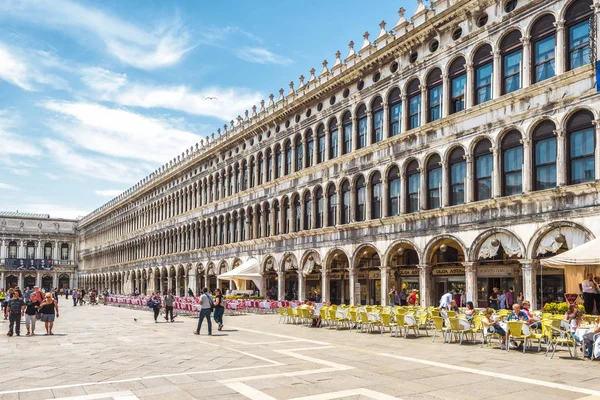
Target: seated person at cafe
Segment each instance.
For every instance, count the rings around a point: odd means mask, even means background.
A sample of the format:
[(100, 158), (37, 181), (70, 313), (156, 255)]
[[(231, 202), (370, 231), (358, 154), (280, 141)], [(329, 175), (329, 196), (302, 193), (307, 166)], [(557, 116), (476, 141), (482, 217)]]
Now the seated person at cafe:
[(454, 311), (458, 313), (459, 309), (457, 304), (455, 300), (451, 300), (450, 304), (449, 311)]
[(466, 306), (463, 311), (464, 315), (465, 313), (466, 319), (470, 321), (473, 317), (475, 313), (473, 302), (469, 301), (467, 303), (466, 301)]
[(523, 312), (527, 315), (528, 319), (526, 321), (532, 329), (541, 329), (541, 323), (539, 318), (532, 314), (531, 315), (530, 309), (531, 305), (529, 301), (525, 299), (522, 303), (522, 312)]
[(570, 304), (568, 310), (564, 315), (564, 319), (568, 322), (570, 323), (571, 321), (575, 316), (578, 310), (578, 306), (575, 304)]
[(594, 339), (594, 335), (599, 334), (600, 334), (600, 317), (595, 318), (595, 325), (593, 331), (585, 334), (582, 337), (584, 345), (585, 357), (590, 358), (591, 358), (594, 344), (593, 339)]
[(508, 321), (528, 321), (529, 319), (528, 314), (521, 310), (521, 308), (519, 304), (514, 304), (513, 307), (513, 311), (508, 317)]
[(482, 319), (482, 323), (484, 327), (488, 332), (494, 332), (501, 336), (501, 349), (504, 350), (506, 349), (506, 331), (499, 325), (498, 321), (493, 318), (492, 315), (495, 311), (493, 308), (488, 308), (484, 311), (484, 315)]

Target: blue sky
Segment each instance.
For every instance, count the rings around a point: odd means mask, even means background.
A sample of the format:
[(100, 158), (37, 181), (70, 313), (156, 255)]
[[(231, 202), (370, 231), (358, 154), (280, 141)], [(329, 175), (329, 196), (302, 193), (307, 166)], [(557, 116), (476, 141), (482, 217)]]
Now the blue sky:
[[(360, 47), (366, 29), (376, 38), (382, 18), (390, 30), (394, 26), (401, 6), (412, 16), (417, 1), (380, 0), (372, 3), (356, 0), (323, 1), (318, 3), (264, 0), (258, 1), (103, 1), (6, 1), (0, 2), (0, 210), (47, 213), (54, 217), (74, 218), (92, 211), (225, 123), (282, 88), (287, 91), (292, 80), (297, 84), (301, 73), (307, 77), (312, 66), (319, 71), (324, 58), (332, 64), (338, 49), (346, 56), (350, 39)], [(205, 100), (206, 96), (217, 97), (216, 101)]]

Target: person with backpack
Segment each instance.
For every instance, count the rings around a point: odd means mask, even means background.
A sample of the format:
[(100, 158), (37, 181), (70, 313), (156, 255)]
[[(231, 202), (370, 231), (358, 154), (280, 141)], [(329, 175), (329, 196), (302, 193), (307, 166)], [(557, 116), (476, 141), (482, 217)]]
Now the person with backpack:
[(9, 326), (8, 336), (13, 336), (13, 332), (16, 331), (16, 335), (20, 337), (20, 331), (21, 317), (24, 315), (25, 305), (24, 301), (19, 297), (19, 293), (15, 290), (12, 294), (12, 298), (9, 300), (5, 309), (5, 320), (7, 315), (8, 315), (10, 325)]
[(174, 304), (175, 297), (172, 294), (171, 290), (167, 290), (167, 295), (164, 296), (165, 310), (165, 319), (168, 323), (169, 319), (169, 312), (171, 317), (170, 320), (172, 322), (174, 322), (173, 312)]
[(211, 296), (208, 292), (208, 288), (205, 287), (203, 290), (203, 294), (201, 295), (200, 300), (201, 307), (198, 324), (197, 330), (193, 332), (195, 335), (199, 335), (201, 329), (202, 323), (205, 318), (207, 319), (208, 329), (208, 335), (211, 336), (212, 332), (211, 313), (214, 308), (214, 304)]
[(218, 326), (218, 331), (221, 331), (223, 326), (223, 316), (225, 309), (224, 304), (224, 300), (220, 289), (217, 288), (215, 291), (214, 317), (215, 322), (217, 322)]
[(152, 309), (153, 310), (155, 323), (157, 323), (157, 319), (159, 315), (161, 307), (162, 307), (161, 296), (157, 293), (152, 292), (151, 298), (148, 302), (148, 307)]
[(26, 299), (25, 304), (26, 304), (25, 315), (25, 322), (27, 331), (26, 336), (35, 336), (35, 329), (38, 311), (39, 307), (41, 303), (37, 300), (37, 296), (32, 292), (31, 293), (29, 299)]

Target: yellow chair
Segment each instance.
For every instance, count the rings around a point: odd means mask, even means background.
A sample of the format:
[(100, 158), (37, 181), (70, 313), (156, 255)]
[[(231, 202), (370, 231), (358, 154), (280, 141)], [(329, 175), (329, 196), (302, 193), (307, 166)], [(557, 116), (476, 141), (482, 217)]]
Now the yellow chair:
[[(359, 314), (360, 327), (360, 331), (362, 334), (364, 328), (368, 329), (367, 330), (367, 333), (370, 333), (371, 329), (371, 323), (369, 320), (368, 315), (366, 312), (362, 311)], [(357, 328), (357, 332), (358, 334), (358, 330)]]
[[(560, 346), (566, 345), (571, 357), (579, 358), (577, 356), (577, 343), (573, 337), (571, 331), (563, 331), (556, 327), (554, 323), (548, 326), (553, 334), (549, 335), (549, 340), (546, 352), (546, 357), (551, 347), (553, 348), (551, 358), (552, 359), (559, 344)], [(573, 348), (573, 352), (571, 352), (571, 345)]]
[(436, 336), (438, 332), (440, 332), (444, 335), (443, 340), (445, 343), (444, 321), (443, 318), (442, 318), (438, 316), (434, 316), (431, 318), (432, 324), (433, 322), (434, 331), (432, 339), (432, 344), (435, 340)]
[(462, 341), (467, 331), (460, 323), (459, 318), (453, 317), (455, 318), (448, 318), (447, 320), (450, 325), (445, 328), (450, 337), (449, 344), (451, 341), (452, 336), (458, 339), (460, 345), (462, 345)]
[(348, 317), (350, 325), (350, 330), (354, 329), (355, 327), (357, 330), (360, 323), (358, 319), (358, 313), (356, 309), (349, 309), (348, 312)]
[(295, 324), (297, 323), (298, 315), (297, 311), (290, 306), (286, 307), (288, 318), (287, 323), (291, 322)]
[(521, 340), (523, 347), (523, 353), (525, 353), (526, 348), (528, 339), (530, 339), (530, 334), (523, 334), (523, 322), (517, 321), (508, 321), (508, 330), (507, 351), (511, 350), (510, 349), (510, 345), (511, 341), (516, 340)]
[[(406, 338), (408, 334), (409, 329), (412, 329), (414, 332), (416, 337), (418, 337), (419, 336), (417, 328), (418, 328), (417, 319), (414, 314), (410, 313), (408, 313), (403, 315), (403, 321), (401, 327), (403, 328), (404, 332), (404, 338)], [(413, 322), (409, 322), (406, 317), (412, 317)]]
[(392, 334), (392, 329), (396, 329), (396, 338), (398, 335), (398, 325), (396, 322), (392, 322), (392, 318), (391, 314), (386, 313), (382, 313), (384, 314), (381, 314), (382, 326), (382, 335), (384, 330), (386, 329), (384, 328), (388, 328), (390, 332), (390, 337)]
[(282, 306), (278, 306), (279, 316), (280, 314), (279, 324), (283, 319), (283, 323), (286, 323), (287, 318), (288, 318), (286, 310)]
[(426, 332), (426, 336), (429, 336), (428, 331), (429, 315), (424, 311), (419, 314), (417, 320), (416, 318), (417, 325), (417, 329), (419, 329), (424, 328)]

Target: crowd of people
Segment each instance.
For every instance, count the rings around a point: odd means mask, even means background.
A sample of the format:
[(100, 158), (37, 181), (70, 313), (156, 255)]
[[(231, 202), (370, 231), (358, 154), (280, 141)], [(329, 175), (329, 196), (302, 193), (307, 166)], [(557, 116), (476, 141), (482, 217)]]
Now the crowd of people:
[(59, 293), (57, 289), (45, 293), (36, 286), (31, 289), (27, 286), (23, 292), (18, 286), (7, 291), (0, 289), (0, 298), (4, 319), (9, 321), (9, 327), (8, 336), (20, 336), (21, 332), (21, 324), (23, 317), (25, 320), (25, 326), (27, 331), (26, 336), (35, 336), (36, 322), (39, 320), (45, 324), (46, 335), (54, 335), (52, 330), (54, 325), (55, 318), (59, 317), (58, 297)]

